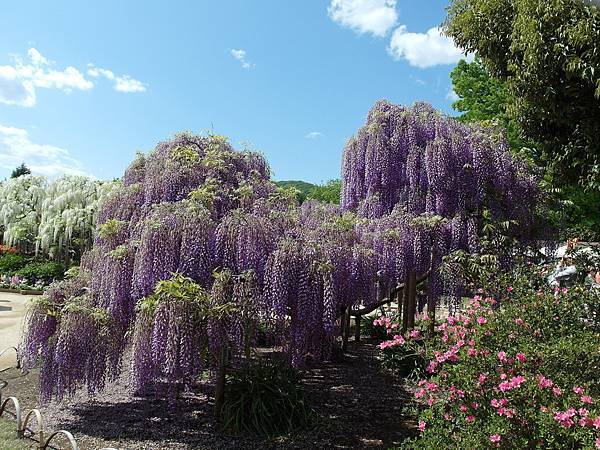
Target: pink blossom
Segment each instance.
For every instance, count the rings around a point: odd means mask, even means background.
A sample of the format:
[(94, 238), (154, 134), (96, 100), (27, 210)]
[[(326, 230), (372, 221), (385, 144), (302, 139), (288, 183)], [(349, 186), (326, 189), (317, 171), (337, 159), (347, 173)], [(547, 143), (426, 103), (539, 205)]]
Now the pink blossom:
[(476, 402), (472, 402), (474, 403), (471, 403), (471, 407), (475, 410), (477, 410), (479, 406), (480, 405)]
[(520, 326), (522, 326), (524, 323), (523, 319), (519, 318), (517, 318), (516, 320), (515, 318), (515, 323)]
[(549, 388), (553, 386), (553, 382), (550, 379), (546, 378), (542, 375), (540, 375), (538, 379), (538, 386), (543, 389), (545, 388)]
[(584, 391), (582, 390), (584, 389), (579, 386), (576, 386), (572, 389), (574, 393), (579, 395), (583, 394)]
[(595, 441), (595, 443), (596, 449), (600, 449), (600, 437), (597, 437)]
[(477, 322), (479, 325), (483, 325), (487, 323), (487, 319), (485, 317), (481, 316), (477, 318)]
[(490, 435), (489, 438), (492, 443), (499, 443), (501, 439), (501, 436), (498, 434), (492, 434), (494, 435)]
[(516, 354), (516, 356), (517, 360), (521, 363), (524, 363), (526, 360), (527, 359), (525, 354), (521, 352), (520, 352)]
[(418, 426), (421, 433), (423, 433), (425, 430), (426, 426), (426, 422), (420, 420)]
[(500, 406), (500, 402), (496, 399), (492, 399), (491, 402), (491, 406), (495, 408), (501, 407)]
[(505, 362), (507, 358), (506, 357), (506, 353), (503, 351), (499, 351), (497, 355), (498, 359), (502, 362)]
[(591, 404), (593, 403), (593, 400), (591, 396), (587, 395), (582, 395), (580, 399), (582, 403)]
[(420, 338), (420, 331), (418, 330), (411, 330), (408, 337), (416, 339)]
[(470, 415), (466, 417), (466, 422), (470, 423), (474, 421), (475, 419), (476, 418), (472, 415)]
[(562, 395), (562, 390), (558, 387), (554, 386), (552, 389), (553, 394), (557, 397), (561, 395)]
[(511, 292), (515, 289), (511, 286), (507, 288), (508, 293), (509, 292)]
[(592, 423), (593, 425), (596, 429), (600, 429), (600, 416), (599, 416), (594, 419), (593, 419)]
[(471, 348), (468, 348), (467, 352), (468, 356), (476, 356), (478, 352), (477, 351), (476, 349), (469, 347)]
[(481, 373), (478, 378), (479, 384), (484, 384), (487, 378), (487, 375), (482, 373)]
[(463, 404), (464, 405), (460, 405), (459, 408), (461, 412), (466, 412), (467, 410), (467, 406)]

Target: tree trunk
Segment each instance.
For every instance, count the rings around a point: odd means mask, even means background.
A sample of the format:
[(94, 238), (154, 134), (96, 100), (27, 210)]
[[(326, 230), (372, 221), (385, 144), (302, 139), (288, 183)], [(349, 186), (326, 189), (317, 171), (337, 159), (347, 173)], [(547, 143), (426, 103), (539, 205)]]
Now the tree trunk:
[(217, 419), (221, 417), (225, 394), (226, 373), (227, 355), (227, 347), (225, 343), (221, 348), (219, 359), (218, 371), (217, 376), (215, 387), (215, 407), (214, 414)]
[(362, 319), (360, 315), (357, 315), (355, 318), (355, 342), (360, 342), (361, 328), (361, 319)]

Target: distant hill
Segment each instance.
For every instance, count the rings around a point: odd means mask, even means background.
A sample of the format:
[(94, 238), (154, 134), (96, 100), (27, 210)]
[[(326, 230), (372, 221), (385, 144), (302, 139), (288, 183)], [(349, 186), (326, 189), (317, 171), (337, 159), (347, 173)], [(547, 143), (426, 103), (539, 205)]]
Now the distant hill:
[(285, 188), (293, 187), (299, 190), (303, 196), (303, 201), (309, 194), (317, 185), (308, 182), (297, 180), (284, 180), (282, 181), (274, 181), (279, 186)]
[(303, 181), (297, 180), (292, 180), (274, 181), (277, 185), (283, 188), (295, 188), (299, 191), (298, 198), (299, 203), (303, 203), (307, 198), (314, 199), (324, 202), (336, 204), (339, 204), (341, 184), (339, 179), (334, 180), (329, 180), (328, 182), (318, 185)]

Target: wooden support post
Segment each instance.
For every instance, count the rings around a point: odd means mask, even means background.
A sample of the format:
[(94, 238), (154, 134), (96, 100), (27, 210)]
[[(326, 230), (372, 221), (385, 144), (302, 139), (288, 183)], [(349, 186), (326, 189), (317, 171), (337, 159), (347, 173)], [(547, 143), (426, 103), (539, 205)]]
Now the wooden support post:
[(402, 324), (401, 333), (405, 334), (408, 328), (409, 300), (409, 292), (410, 294), (409, 284), (410, 276), (408, 276), (405, 281), (403, 290), (402, 301)]
[(355, 342), (360, 342), (361, 330), (361, 319), (362, 319), (360, 315), (357, 315), (355, 318)]
[(342, 339), (342, 351), (345, 352), (347, 351), (348, 342), (349, 338), (350, 326), (350, 307), (344, 309), (342, 328), (343, 330)]
[(217, 377), (215, 387), (215, 408), (214, 413), (216, 418), (218, 419), (221, 417), (225, 394), (226, 373), (227, 357), (227, 347), (225, 343), (221, 348), (219, 359)]
[(430, 335), (433, 335), (435, 331), (435, 327), (436, 305), (436, 299), (434, 298), (429, 298), (427, 307), (429, 320), (428, 329)]
[(408, 292), (409, 296), (408, 309), (408, 320), (407, 324), (409, 329), (413, 329), (415, 324), (416, 304), (416, 294), (417, 286), (416, 273), (412, 271), (409, 275), (409, 279), (408, 282), (409, 288)]

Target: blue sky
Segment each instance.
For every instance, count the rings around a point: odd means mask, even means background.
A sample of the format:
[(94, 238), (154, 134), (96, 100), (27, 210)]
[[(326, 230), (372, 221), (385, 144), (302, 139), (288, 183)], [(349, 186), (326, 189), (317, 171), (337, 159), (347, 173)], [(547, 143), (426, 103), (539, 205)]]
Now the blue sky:
[(156, 143), (183, 129), (199, 133), (208, 130), (228, 136), (236, 149), (246, 145), (265, 154), (277, 179), (300, 179), (316, 183), (338, 177), (344, 142), (361, 126), (372, 103), (381, 98), (406, 105), (422, 99), (451, 114), (450, 71), (461, 56), (450, 40), (438, 34), (437, 28), (444, 19), (446, 2), (431, 0), (336, 0), (284, 1), (280, 0), (198, 1), (29, 1), (7, 2), (3, 7), (0, 46), (0, 180), (23, 160), (38, 173), (53, 177), (63, 173), (86, 173), (101, 179), (119, 177), (138, 151), (150, 151)]

